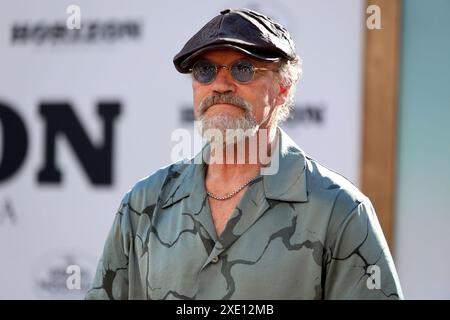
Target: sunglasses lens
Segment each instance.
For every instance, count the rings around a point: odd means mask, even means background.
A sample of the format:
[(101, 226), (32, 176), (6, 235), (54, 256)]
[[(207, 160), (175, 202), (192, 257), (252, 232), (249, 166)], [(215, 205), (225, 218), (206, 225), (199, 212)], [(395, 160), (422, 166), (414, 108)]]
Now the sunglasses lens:
[(244, 60), (239, 60), (232, 65), (231, 69), (231, 73), (234, 79), (240, 82), (248, 82), (252, 80), (254, 75), (254, 66), (251, 62)]
[(193, 69), (193, 75), (196, 80), (201, 83), (208, 83), (214, 80), (214, 79), (216, 75), (216, 67), (212, 62), (205, 60), (200, 60), (194, 64)]

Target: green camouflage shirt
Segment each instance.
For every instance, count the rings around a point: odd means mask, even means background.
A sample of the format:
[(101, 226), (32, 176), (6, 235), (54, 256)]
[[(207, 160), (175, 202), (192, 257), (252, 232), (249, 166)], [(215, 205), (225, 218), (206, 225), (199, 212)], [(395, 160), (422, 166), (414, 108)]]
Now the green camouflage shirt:
[(125, 196), (117, 212), (91, 287), (85, 299), (402, 299), (403, 295), (392, 258), (371, 201), (345, 178), (323, 166), (306, 155), (280, 128), (275, 156), (279, 156), (278, 171), (271, 175), (261, 175), (250, 184), (229, 219), (220, 237), (216, 235), (204, 185), (206, 163), (201, 163), (201, 153), (189, 161), (181, 161), (159, 170), (137, 183)]

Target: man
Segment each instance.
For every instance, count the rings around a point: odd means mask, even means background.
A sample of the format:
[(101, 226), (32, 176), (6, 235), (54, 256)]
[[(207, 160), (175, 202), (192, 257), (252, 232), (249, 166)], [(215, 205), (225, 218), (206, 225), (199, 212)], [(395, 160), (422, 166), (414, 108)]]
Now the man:
[(193, 160), (177, 162), (161, 169), (136, 184), (124, 197), (107, 240), (92, 288), (87, 295), (87, 299), (398, 299), (403, 297), (393, 261), (370, 200), (346, 179), (324, 167), (306, 155), (277, 125), (288, 117), (296, 82), (300, 75), (300, 60), (295, 52), (294, 44), (287, 30), (267, 17), (254, 11), (229, 9), (221, 12), (192, 37), (174, 59), (175, 68), (182, 73), (191, 73), (195, 114), (200, 123), (201, 133), (208, 141), (204, 149)]

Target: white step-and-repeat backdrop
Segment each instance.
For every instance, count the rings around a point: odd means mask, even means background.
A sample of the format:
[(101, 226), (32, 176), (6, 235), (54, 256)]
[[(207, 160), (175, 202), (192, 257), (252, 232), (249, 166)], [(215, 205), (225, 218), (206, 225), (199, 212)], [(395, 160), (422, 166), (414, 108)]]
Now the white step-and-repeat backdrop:
[[(363, 0), (226, 1), (86, 1), (9, 1), (0, 3), (0, 299), (81, 299), (92, 279), (105, 239), (122, 196), (136, 181), (171, 162), (171, 150), (176, 144), (170, 137), (176, 128), (194, 129), (190, 77), (178, 74), (172, 64), (172, 58), (198, 29), (224, 8), (245, 7), (258, 10), (276, 19), (288, 28), (296, 42), (298, 52), (304, 61), (304, 76), (297, 90), (294, 117), (282, 126), (306, 152), (327, 166), (340, 172), (357, 184), (359, 179), (363, 33), (365, 24), (365, 11)], [(65, 24), (73, 13), (69, 5), (76, 5), (80, 9), (81, 30), (69, 30)], [(81, 273), (80, 290), (71, 276)]]

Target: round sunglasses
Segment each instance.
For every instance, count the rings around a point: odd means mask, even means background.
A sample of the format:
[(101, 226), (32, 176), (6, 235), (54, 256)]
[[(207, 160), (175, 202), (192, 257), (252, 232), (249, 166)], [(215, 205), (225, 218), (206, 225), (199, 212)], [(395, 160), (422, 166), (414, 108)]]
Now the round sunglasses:
[(227, 69), (231, 74), (232, 78), (238, 82), (242, 83), (246, 83), (250, 82), (253, 78), (256, 71), (265, 71), (272, 70), (267, 68), (257, 67), (251, 62), (247, 60), (238, 60), (234, 62), (229, 66), (216, 64), (206, 59), (201, 59), (195, 63), (190, 71), (192, 72), (195, 79), (199, 82), (203, 84), (208, 84), (214, 81), (220, 69), (223, 68)]

